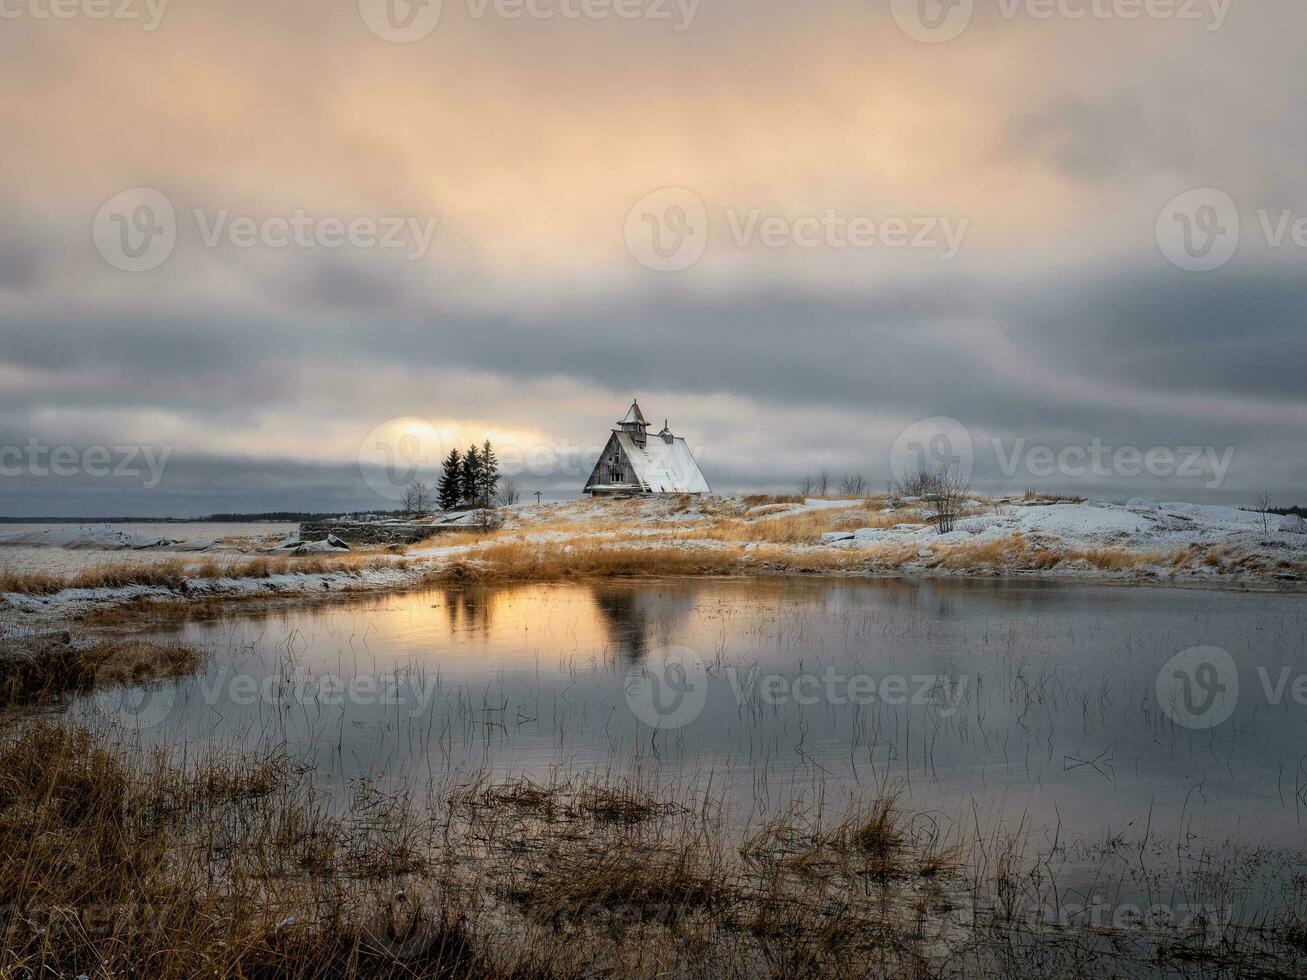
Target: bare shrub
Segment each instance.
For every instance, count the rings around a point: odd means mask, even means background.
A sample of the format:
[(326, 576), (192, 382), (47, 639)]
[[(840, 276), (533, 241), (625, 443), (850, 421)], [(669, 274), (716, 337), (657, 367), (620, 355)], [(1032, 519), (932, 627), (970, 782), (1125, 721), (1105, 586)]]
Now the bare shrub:
[(1255, 502), (1255, 509), (1258, 513), (1259, 522), (1264, 533), (1269, 532), (1270, 526), (1271, 497), (1269, 491), (1263, 490), (1257, 494)]
[(952, 532), (969, 496), (970, 486), (969, 482), (956, 467), (942, 468), (931, 476), (931, 489), (922, 495), (926, 505), (927, 519), (935, 524), (938, 533), (943, 534)]
[(859, 470), (852, 473), (846, 474), (841, 479), (839, 492), (842, 497), (853, 498), (865, 497), (868, 489), (868, 483), (866, 477)]
[(478, 507), (474, 513), (474, 522), (476, 529), (479, 533), (489, 533), (500, 530), (504, 525), (506, 515), (492, 507)]
[(403, 500), (403, 506), (406, 513), (421, 516), (430, 513), (435, 503), (435, 496), (430, 486), (423, 481), (414, 481), (405, 488)]
[(907, 474), (903, 479), (896, 482), (892, 488), (893, 492), (902, 496), (921, 498), (925, 498), (937, 492), (939, 487), (940, 473), (922, 468), (912, 473)]
[(520, 502), (520, 491), (516, 483), (512, 479), (502, 478), (495, 493), (495, 501), (498, 506), (513, 506)]

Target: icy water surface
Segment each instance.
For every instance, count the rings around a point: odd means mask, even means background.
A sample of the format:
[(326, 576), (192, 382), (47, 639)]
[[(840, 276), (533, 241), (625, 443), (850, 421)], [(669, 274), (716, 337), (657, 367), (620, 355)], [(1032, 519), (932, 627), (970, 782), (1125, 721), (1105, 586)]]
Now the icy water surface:
[[(1002, 826), (1040, 837), (1091, 842), (1136, 835), (1208, 845), (1297, 847), (1307, 809), (1307, 681), (1307, 617), (1301, 596), (1026, 582), (778, 579), (725, 579), (461, 588), (289, 608), (185, 626), (181, 637), (213, 652), (206, 674), (129, 699), (130, 723), (174, 746), (210, 743), (248, 747), (283, 744), (315, 766), (322, 785), (345, 787), (361, 777), (412, 786), (486, 769), (504, 773), (611, 772), (725, 797), (741, 821), (757, 821), (799, 802), (837, 805), (894, 790), (901, 805), (984, 835)], [(81, 701), (75, 711), (118, 710), (116, 696)], [(1192, 647), (1219, 648), (1179, 659), (1173, 657)], [(1159, 704), (1159, 671), (1172, 703)]]

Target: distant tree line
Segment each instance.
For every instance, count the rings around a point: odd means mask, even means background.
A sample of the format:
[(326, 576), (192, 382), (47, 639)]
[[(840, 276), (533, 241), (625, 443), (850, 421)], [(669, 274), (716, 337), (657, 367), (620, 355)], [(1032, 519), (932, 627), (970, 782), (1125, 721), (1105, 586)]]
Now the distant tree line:
[[(913, 498), (922, 501), (925, 518), (942, 534), (953, 531), (970, 497), (970, 481), (955, 467), (942, 466), (936, 469), (920, 468), (890, 485), (887, 492), (892, 496)], [(824, 468), (815, 475), (805, 475), (797, 482), (798, 495), (803, 498), (825, 498), (859, 499), (867, 497), (870, 483), (861, 471), (852, 471), (837, 478)]]
[[(814, 476), (806, 475), (798, 481), (798, 493), (805, 497), (830, 498), (836, 487), (835, 479), (828, 470), (821, 470)], [(869, 487), (866, 477), (859, 471), (843, 474), (838, 480), (838, 496), (842, 498), (859, 498), (867, 496)]]

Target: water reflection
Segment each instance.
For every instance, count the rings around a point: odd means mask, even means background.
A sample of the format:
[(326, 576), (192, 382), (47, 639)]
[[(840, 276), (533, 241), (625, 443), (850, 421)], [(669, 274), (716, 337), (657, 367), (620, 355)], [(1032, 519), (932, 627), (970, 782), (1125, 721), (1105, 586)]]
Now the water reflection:
[[(1175, 839), (1293, 844), (1307, 815), (1307, 706), (1267, 702), (1258, 676), (1305, 671), (1307, 620), (1298, 596), (1001, 581), (788, 579), (772, 578), (471, 587), (271, 609), (184, 627), (185, 639), (214, 651), (207, 675), (178, 685), (174, 710), (148, 736), (175, 747), (210, 740), (246, 746), (275, 741), (293, 747), (317, 768), (324, 782), (343, 785), (358, 778), (419, 780), (474, 771), (636, 770), (666, 783), (710, 782), (746, 820), (774, 814), (796, 801), (859, 797), (893, 786), (911, 806), (982, 834), (1001, 826), (1023, 826), (1029, 834), (1090, 840), (1145, 824)], [(1177, 651), (1202, 643), (1223, 647), (1236, 660), (1246, 694), (1230, 721), (1209, 732), (1192, 732), (1172, 725), (1155, 701), (1156, 673)], [(704, 664), (708, 695), (700, 713), (677, 730), (653, 731), (629, 707), (628, 670), (657, 663), (669, 647), (690, 647)], [(853, 683), (869, 685), (871, 699), (849, 695)], [(342, 685), (348, 697), (324, 696)]]

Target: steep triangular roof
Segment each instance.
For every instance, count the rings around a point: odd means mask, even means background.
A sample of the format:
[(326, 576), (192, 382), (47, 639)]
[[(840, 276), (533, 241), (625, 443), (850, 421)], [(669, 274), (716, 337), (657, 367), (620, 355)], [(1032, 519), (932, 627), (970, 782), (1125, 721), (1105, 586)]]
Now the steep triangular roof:
[(674, 437), (669, 441), (659, 438), (651, 439), (643, 446), (637, 444), (629, 432), (613, 433), (641, 483), (651, 493), (711, 493), (710, 488), (683, 437)]
[(648, 424), (643, 415), (638, 404), (638, 400), (633, 400), (632, 404), (626, 415), (618, 424), (627, 424), (636, 423), (647, 426)]

